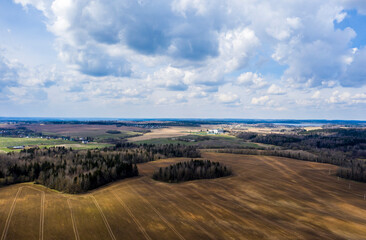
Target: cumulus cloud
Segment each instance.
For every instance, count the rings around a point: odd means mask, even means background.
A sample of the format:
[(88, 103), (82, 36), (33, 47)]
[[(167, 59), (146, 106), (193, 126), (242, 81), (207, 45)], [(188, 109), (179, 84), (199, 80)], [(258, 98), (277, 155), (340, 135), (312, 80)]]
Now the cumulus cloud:
[(177, 95), (169, 97), (162, 97), (158, 98), (155, 102), (156, 105), (164, 105), (179, 104), (183, 104), (187, 102), (188, 102), (188, 100), (186, 96), (182, 94), (177, 94)]
[(353, 55), (351, 60), (348, 66), (347, 67), (346, 73), (344, 77), (344, 81), (342, 81), (342, 85), (345, 86), (349, 86), (347, 87), (353, 86), (358, 87), (366, 84), (366, 70), (365, 66), (366, 62), (366, 47), (361, 48), (363, 49), (353, 51)]
[(166, 68), (160, 69), (153, 74), (153, 75), (148, 77), (149, 81), (153, 84), (157, 84), (158, 86), (166, 88), (167, 90), (174, 91), (186, 91), (188, 87), (186, 83), (185, 85), (186, 73), (180, 69), (169, 66)]
[(267, 83), (262, 76), (256, 73), (251, 72), (247, 72), (242, 74), (237, 78), (237, 82), (239, 85), (243, 85), (255, 88), (261, 88), (267, 86)]
[[(56, 74), (53, 69), (41, 75), (41, 70), (21, 70), (8, 60), (0, 59), (0, 81), (3, 85), (2, 95), (15, 95), (22, 96), (22, 87), (45, 89), (55, 85), (70, 95), (77, 93), (81, 99), (95, 98), (137, 102), (145, 100), (161, 104), (183, 103), (192, 99), (197, 101), (216, 102), (223, 105), (238, 104), (246, 99), (254, 105), (269, 106), (276, 100), (286, 102), (320, 102), (322, 98), (327, 104), (337, 104), (341, 102), (356, 103), (364, 100), (360, 97), (354, 98), (344, 93), (348, 92), (352, 95), (362, 93), (356, 91), (343, 91), (341, 87), (358, 88), (366, 86), (366, 74), (365, 70), (366, 54), (365, 46), (354, 48), (353, 41), (359, 33), (349, 27), (340, 29), (335, 26), (348, 18), (348, 10), (356, 9), (359, 14), (366, 14), (366, 6), (363, 1), (349, 0), (301, 0), (293, 2), (286, 0), (272, 1), (250, 0), (155, 0), (112, 0), (108, 1), (96, 0), (12, 0), (26, 8), (32, 6), (43, 12), (48, 31), (55, 36), (55, 48), (61, 60), (66, 63), (71, 73), (66, 78), (62, 72)], [(291, 94), (292, 91), (305, 92), (302, 100)], [(270, 59), (265, 68), (258, 65), (259, 59)], [(172, 97), (149, 98), (153, 95), (171, 93)], [(324, 95), (323, 89), (340, 92), (333, 94)], [(273, 68), (276, 76), (271, 76)]]
[(277, 85), (276, 84), (272, 84), (268, 89), (267, 92), (268, 94), (277, 95), (282, 95), (286, 93), (286, 91)]
[(54, 68), (46, 68), (41, 66), (30, 69), (20, 63), (16, 60), (10, 60), (2, 55), (0, 54), (0, 100), (4, 101), (9, 100), (20, 102), (36, 100), (43, 100), (47, 99), (47, 95), (44, 89), (49, 87), (53, 85), (57, 80), (55, 75)]
[(351, 105), (355, 104), (366, 103), (366, 94), (364, 93), (359, 93), (353, 94), (350, 92), (346, 91), (342, 92), (337, 90), (332, 93), (332, 94), (327, 100), (326, 98), (326, 102), (333, 104), (342, 104)]
[(5, 87), (10, 87), (18, 85), (19, 77), (19, 64), (10, 62), (10, 61), (1, 55), (0, 56), (0, 83), (3, 89)]
[(254, 54), (256, 49), (259, 45), (259, 40), (252, 29), (248, 28), (239, 28), (241, 27), (221, 33), (220, 38), (220, 55), (222, 63), (225, 67), (224, 72), (230, 72), (239, 69), (245, 66)]
[(264, 105), (269, 102), (270, 99), (269, 96), (262, 96), (260, 97), (256, 97), (252, 98), (251, 103), (254, 105)]
[(236, 94), (234, 94), (230, 92), (228, 93), (221, 93), (217, 95), (217, 97), (219, 101), (220, 102), (226, 104), (231, 104), (235, 105), (239, 104), (240, 100), (239, 96)]
[[(185, 65), (194, 66), (193, 73), (200, 76), (214, 72), (216, 81), (223, 80), (225, 74), (245, 67), (258, 54), (259, 46), (275, 50), (270, 54), (275, 61), (288, 66), (283, 77), (293, 83), (304, 83), (310, 86), (318, 86), (324, 81), (334, 80), (342, 81), (346, 64), (345, 60), (350, 58), (349, 43), (357, 35), (350, 27), (343, 30), (334, 28), (334, 22), (341, 22), (346, 16), (345, 7), (356, 8), (362, 13), (365, 5), (353, 0), (319, 1), (299, 1), (295, 4), (288, 4), (287, 0), (272, 2), (250, 1), (244, 2), (235, 0), (219, 1), (176, 0), (172, 2), (167, 0), (151, 1), (118, 1), (114, 0), (106, 2), (100, 0), (90, 1), (54, 0), (13, 0), (25, 6), (32, 5), (42, 11), (48, 19), (47, 24), (48, 28), (57, 38), (57, 45), (61, 58), (84, 74), (95, 76), (127, 76), (134, 70), (135, 58), (130, 55), (136, 55), (168, 57), (172, 61), (183, 60)], [(118, 56), (114, 55), (112, 49), (119, 52)], [(209, 66), (219, 70), (216, 74)], [(350, 70), (350, 77), (354, 71)]]

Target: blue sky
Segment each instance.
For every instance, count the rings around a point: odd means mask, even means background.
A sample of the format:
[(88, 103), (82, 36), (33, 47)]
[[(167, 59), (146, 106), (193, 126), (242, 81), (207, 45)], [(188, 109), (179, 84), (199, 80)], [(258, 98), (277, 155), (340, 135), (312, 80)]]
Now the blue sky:
[(274, 1), (252, 0), (85, 0), (2, 0), (0, 4), (0, 116), (31, 117), (110, 117), (132, 118), (139, 117), (233, 118), (358, 119), (366, 120), (366, 17), (366, 2), (358, 0), (284, 0)]

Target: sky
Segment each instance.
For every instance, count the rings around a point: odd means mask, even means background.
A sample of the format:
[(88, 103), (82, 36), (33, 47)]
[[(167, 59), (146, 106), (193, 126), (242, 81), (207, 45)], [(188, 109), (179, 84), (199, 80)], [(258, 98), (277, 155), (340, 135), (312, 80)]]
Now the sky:
[(274, 1), (252, 0), (28, 0), (0, 0), (0, 117), (64, 117), (137, 118), (210, 118), (325, 119), (366, 120), (366, 0), (280, 0)]

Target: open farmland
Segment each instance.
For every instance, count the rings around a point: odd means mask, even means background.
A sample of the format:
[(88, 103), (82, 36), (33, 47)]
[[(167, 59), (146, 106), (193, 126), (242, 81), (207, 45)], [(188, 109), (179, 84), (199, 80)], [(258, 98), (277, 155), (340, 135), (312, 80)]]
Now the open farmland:
[[(24, 125), (18, 125), (21, 127), (25, 127), (33, 131), (43, 133), (44, 135), (59, 136), (82, 137), (92, 137), (96, 141), (102, 141), (108, 139), (116, 139), (125, 138), (131, 136), (135, 136), (142, 135), (142, 132), (146, 132), (148, 130), (141, 128), (137, 127), (133, 127), (110, 125), (72, 124), (28, 124)], [(117, 131), (113, 134), (107, 132), (111, 131)]]
[(46, 147), (52, 146), (66, 144), (72, 145), (74, 143), (71, 141), (63, 140), (59, 139), (55, 139), (35, 138), (22, 138), (4, 137), (0, 137), (0, 151), (9, 152), (9, 151), (13, 151), (12, 149), (8, 149), (7, 147), (14, 146), (37, 146), (42, 147), (48, 146)]
[(68, 195), (55, 192), (38, 185), (28, 184), (14, 185), (0, 189), (0, 239), (158, 239), (366, 239), (366, 202), (363, 195), (366, 190), (366, 184), (339, 179), (331, 174), (337, 167), (330, 165), (275, 157), (222, 154), (211, 152), (204, 152), (204, 157), (214, 161), (222, 162), (234, 170), (234, 175), (230, 177), (173, 184), (158, 182), (151, 179), (152, 172), (159, 167), (170, 165), (183, 159), (166, 159), (147, 163), (139, 164), (140, 177), (123, 180), (82, 195)]
[(35, 138), (22, 138), (4, 137), (0, 137), (0, 153), (2, 152), (6, 152), (17, 151), (13, 149), (9, 149), (8, 147), (13, 146), (37, 146), (41, 148), (43, 147), (47, 147), (62, 146), (69, 148), (70, 147), (76, 149), (87, 149), (100, 148), (112, 145), (108, 144), (90, 143), (87, 145), (76, 142), (66, 140), (58, 139)]
[(139, 141), (134, 142), (140, 144), (171, 144), (194, 145), (200, 148), (226, 148), (224, 147), (233, 148), (256, 148), (265, 147), (265, 144), (259, 144), (250, 142), (246, 142), (234, 136), (228, 135), (216, 135), (198, 134), (193, 135), (187, 135), (178, 137), (164, 138), (156, 138)]
[(170, 128), (165, 128), (153, 129), (149, 132), (141, 136), (133, 137), (129, 138), (129, 141), (133, 142), (149, 140), (150, 139), (165, 138), (169, 138), (183, 136), (189, 135), (193, 132), (201, 130), (201, 128), (195, 127), (168, 127)]

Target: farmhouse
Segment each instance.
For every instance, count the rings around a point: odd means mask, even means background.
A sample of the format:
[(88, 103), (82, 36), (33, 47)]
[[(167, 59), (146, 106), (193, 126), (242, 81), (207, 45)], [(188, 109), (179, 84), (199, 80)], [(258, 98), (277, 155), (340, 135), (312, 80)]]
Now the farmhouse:
[(23, 149), (26, 147), (24, 146), (10, 146), (7, 148), (12, 149)]
[(208, 129), (207, 134), (223, 134), (224, 132), (224, 130), (222, 129), (211, 129), (213, 130), (209, 130)]

